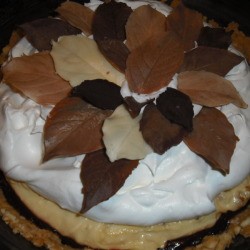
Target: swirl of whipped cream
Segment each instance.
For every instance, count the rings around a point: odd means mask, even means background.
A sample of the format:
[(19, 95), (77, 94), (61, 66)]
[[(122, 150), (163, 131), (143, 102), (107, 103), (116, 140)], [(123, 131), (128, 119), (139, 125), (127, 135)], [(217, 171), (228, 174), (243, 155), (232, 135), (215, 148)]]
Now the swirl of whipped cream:
[[(227, 117), (234, 127), (236, 135), (240, 138), (231, 161), (229, 175), (223, 176), (220, 172), (212, 170), (210, 166), (200, 157), (191, 151), (183, 142), (173, 147), (162, 155), (151, 153), (141, 160), (138, 166), (128, 178), (122, 188), (112, 197), (108, 200), (99, 204), (88, 211), (85, 216), (97, 221), (111, 223), (133, 225), (151, 225), (164, 222), (176, 221), (195, 217), (207, 214), (215, 210), (213, 200), (216, 195), (235, 186), (244, 180), (250, 174), (250, 157), (248, 151), (250, 144), (250, 109), (240, 109), (230, 103), (220, 109)], [(82, 185), (80, 178), (80, 166), (84, 155), (74, 157), (54, 159), (41, 164), (43, 152), (43, 137), (42, 132), (46, 117), (52, 107), (44, 107), (14, 92), (3, 82), (0, 86), (0, 165), (6, 176), (15, 180), (25, 182), (35, 191), (48, 199), (53, 201), (63, 208), (77, 213), (81, 210), (83, 195), (81, 191)], [(242, 62), (231, 70), (226, 76), (234, 85), (246, 102), (250, 101), (250, 77), (249, 68), (246, 62)], [(145, 4), (149, 4), (166, 15), (172, 10), (161, 2), (147, 1), (123, 1), (133, 8)], [(12, 56), (19, 56), (24, 53), (28, 54), (34, 50), (25, 38), (12, 50)], [(94, 1), (87, 5), (93, 10), (102, 2)]]

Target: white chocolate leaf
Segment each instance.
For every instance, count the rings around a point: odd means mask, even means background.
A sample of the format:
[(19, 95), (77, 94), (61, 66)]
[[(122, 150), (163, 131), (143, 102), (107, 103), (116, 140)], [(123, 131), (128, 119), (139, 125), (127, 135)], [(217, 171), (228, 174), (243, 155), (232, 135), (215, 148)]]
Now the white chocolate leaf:
[(106, 148), (106, 152), (111, 162), (123, 158), (132, 160), (141, 159), (145, 157), (145, 156), (153, 151), (149, 145), (145, 142), (139, 129), (139, 122), (142, 116), (138, 116), (133, 119), (128, 112), (124, 106), (125, 105), (121, 105), (115, 109), (112, 115), (105, 120), (102, 128), (103, 134), (103, 141)]
[(53, 42), (53, 46), (51, 51), (51, 55), (53, 58), (56, 70), (56, 71), (63, 79), (68, 80), (73, 87), (78, 85), (85, 80), (101, 79), (105, 79), (118, 85), (121, 86), (121, 85), (125, 78), (124, 74), (115, 69), (104, 57), (99, 50), (95, 41), (86, 37), (81, 35), (77, 36), (64, 36), (59, 38), (58, 42)]

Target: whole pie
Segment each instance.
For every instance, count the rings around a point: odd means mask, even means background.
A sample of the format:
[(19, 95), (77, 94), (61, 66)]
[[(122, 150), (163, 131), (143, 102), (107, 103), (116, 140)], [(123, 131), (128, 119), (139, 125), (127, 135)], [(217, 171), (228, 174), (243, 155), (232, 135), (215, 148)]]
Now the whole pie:
[[(250, 158), (248, 150), (250, 143), (250, 79), (249, 66), (245, 58), (231, 43), (231, 35), (222, 28), (213, 28), (204, 22), (201, 14), (180, 4), (174, 10), (163, 3), (155, 1), (115, 1), (103, 2), (94, 0), (84, 5), (69, 1), (62, 3), (57, 9), (58, 16), (39, 19), (19, 26), (25, 36), (14, 46), (2, 68), (3, 78), (0, 87), (1, 122), (0, 127), (0, 165), (9, 186), (33, 215), (46, 223), (63, 237), (71, 238), (79, 248), (89, 247), (93, 249), (184, 249), (226, 249), (238, 233), (249, 236)], [(60, 237), (51, 231), (34, 226), (35, 235), (30, 236), (30, 222), (20, 217), (1, 197), (1, 215), (13, 228), (35, 244), (53, 249), (57, 247), (71, 248), (61, 243)]]

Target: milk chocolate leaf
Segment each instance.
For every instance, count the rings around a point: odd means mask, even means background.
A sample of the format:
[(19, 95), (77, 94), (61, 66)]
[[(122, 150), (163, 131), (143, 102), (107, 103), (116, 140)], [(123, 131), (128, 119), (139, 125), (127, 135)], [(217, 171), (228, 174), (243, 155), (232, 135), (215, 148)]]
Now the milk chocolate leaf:
[(106, 80), (98, 79), (94, 80), (87, 80), (72, 89), (71, 94), (73, 96), (82, 98), (82, 99), (96, 107), (102, 109), (107, 110), (105, 109), (113, 110), (123, 103), (123, 99), (120, 93), (120, 87), (113, 83)]
[(124, 98), (124, 104), (126, 108), (130, 114), (132, 118), (134, 118), (139, 115), (140, 112), (142, 107), (143, 107), (147, 104), (154, 101), (152, 100), (154, 99), (146, 101), (141, 103), (137, 102), (132, 96), (128, 96)]
[(108, 2), (104, 2), (103, 4), (99, 5), (95, 12), (95, 13), (92, 26), (93, 35), (95, 40), (98, 41), (107, 39), (112, 39), (124, 41), (126, 38), (125, 29), (125, 25), (129, 16), (132, 12), (132, 9), (125, 4), (126, 3), (119, 2), (119, 3), (113, 0), (112, 0)]
[(231, 38), (232, 32), (226, 32), (224, 28), (217, 28), (203, 27), (201, 30), (198, 40), (197, 39), (198, 46), (205, 46), (218, 48), (227, 50), (232, 41)]
[(166, 17), (161, 13), (150, 6), (148, 5), (144, 5), (140, 7), (139, 7), (132, 13), (128, 19), (126, 26), (126, 31), (127, 39), (126, 44), (130, 50), (130, 51), (141, 45), (147, 40), (151, 37), (156, 35), (156, 37), (158, 33), (164, 33), (165, 31), (165, 25)]
[(200, 31), (203, 26), (203, 20), (202, 15), (198, 12), (194, 10), (192, 10), (186, 7), (182, 4), (179, 4), (170, 14), (166, 19), (167, 19), (166, 24), (167, 25), (167, 29), (170, 30), (175, 31), (181, 38), (183, 42), (184, 46), (184, 50), (187, 51), (195, 47), (195, 42), (198, 38), (200, 33)]
[(231, 82), (216, 74), (210, 72), (202, 71), (187, 71), (179, 74), (178, 77), (178, 89), (190, 97), (193, 103), (198, 104), (209, 107), (215, 107), (225, 105), (231, 103), (241, 108), (247, 108), (247, 105), (241, 97), (234, 86)]
[(144, 140), (140, 131), (139, 130), (139, 121), (141, 117), (132, 118), (129, 113), (123, 105), (121, 105), (115, 110), (111, 116), (106, 119), (103, 125), (102, 132), (103, 130), (103, 141), (105, 145), (107, 154), (111, 162), (118, 160), (123, 158), (132, 160), (144, 158), (148, 153), (152, 152), (152, 149), (148, 146)]
[(83, 184), (83, 191), (84, 197), (83, 204), (81, 212), (85, 212), (102, 202), (107, 200), (111, 197), (121, 188), (128, 177), (137, 166), (138, 162), (137, 160), (131, 161), (126, 159), (122, 159), (111, 163), (108, 158), (104, 150), (100, 150), (95, 152), (87, 154), (84, 159), (82, 163), (80, 177)]
[(20, 26), (24, 31), (28, 40), (37, 50), (41, 51), (46, 50), (50, 50), (52, 46), (50, 41), (57, 41), (57, 40), (60, 36), (67, 35), (73, 35), (81, 33), (82, 32), (78, 29), (72, 26), (68, 23), (64, 21), (59, 19), (49, 18), (45, 18), (41, 19), (38, 19), (31, 22), (25, 23)]
[(71, 90), (71, 87), (69, 83), (56, 74), (52, 58), (48, 52), (39, 52), (41, 53), (34, 54), (30, 56), (25, 56), (13, 58), (12, 60), (3, 67), (4, 82), (8, 84), (10, 87), (40, 104), (45, 105), (51, 104), (55, 104), (68, 95)]
[(85, 80), (102, 79), (106, 79), (110, 81), (115, 83), (120, 86), (124, 80), (124, 75), (113, 67), (105, 58), (99, 50), (97, 45), (95, 41), (86, 37), (82, 36), (65, 36), (61, 37), (57, 43), (53, 43), (53, 47), (51, 51), (57, 73), (63, 78), (69, 81), (72, 86), (76, 86)]
[(194, 114), (193, 110), (193, 106), (190, 97), (185, 94), (175, 89), (171, 88), (167, 88), (165, 92), (164, 92), (156, 99), (156, 103), (157, 107), (162, 114), (169, 120), (174, 123), (178, 124), (182, 126), (189, 131), (193, 130), (192, 129), (192, 122)]
[(73, 26), (81, 30), (84, 34), (88, 36), (92, 34), (92, 24), (94, 13), (91, 9), (83, 5), (76, 2), (70, 1), (64, 1), (56, 10), (60, 15), (63, 18), (69, 23)]
[(234, 151), (238, 137), (235, 135), (233, 126), (229, 122), (224, 114), (215, 108), (211, 108), (203, 107), (199, 114), (194, 118), (194, 124), (193, 131), (184, 138), (184, 141), (189, 148), (194, 152), (203, 157), (206, 161), (210, 163), (212, 167), (220, 171), (224, 174), (229, 173), (230, 161)]
[(208, 71), (217, 74), (221, 76), (225, 76), (232, 68), (240, 63), (244, 60), (244, 58), (226, 50), (222, 49), (215, 48), (202, 46), (200, 46), (186, 53), (185, 52), (184, 60), (179, 72), (188, 71), (194, 71), (192, 70), (199, 71), (203, 70)]
[(102, 127), (104, 119), (113, 112), (108, 110), (104, 111), (94, 107), (77, 97), (69, 97), (64, 99), (56, 105), (47, 118), (44, 129), (44, 136), (45, 150), (44, 161), (57, 157), (63, 157), (72, 156), (92, 152), (97, 150), (103, 148), (101, 127)]
[(171, 122), (163, 116), (154, 104), (149, 104), (144, 109), (142, 118), (140, 122), (140, 129), (142, 133), (144, 139), (151, 147), (157, 154), (162, 154), (166, 151), (173, 146), (178, 145), (182, 141), (183, 137), (186, 133), (185, 129), (181, 126), (177, 124)]
[(131, 91), (141, 94), (147, 94), (158, 90), (163, 87), (167, 86), (178, 69), (182, 63), (184, 53), (183, 49), (182, 44), (176, 34), (172, 32), (166, 32), (164, 33), (158, 33), (158, 35), (152, 37), (146, 41), (140, 46), (133, 50), (129, 55), (127, 61), (127, 68), (125, 73), (128, 84)]
[(117, 69), (123, 73), (125, 73), (126, 65), (126, 61), (128, 56), (130, 52), (126, 45), (121, 41), (119, 40), (104, 39), (106, 40), (98, 41), (97, 43), (100, 50), (107, 60)]

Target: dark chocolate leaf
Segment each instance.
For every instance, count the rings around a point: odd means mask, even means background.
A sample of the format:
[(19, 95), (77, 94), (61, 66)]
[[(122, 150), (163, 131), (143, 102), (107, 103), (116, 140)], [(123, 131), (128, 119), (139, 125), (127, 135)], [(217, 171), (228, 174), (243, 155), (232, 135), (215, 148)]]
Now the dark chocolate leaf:
[(190, 97), (185, 94), (175, 89), (171, 88), (167, 88), (166, 91), (161, 94), (160, 95), (156, 100), (156, 105), (160, 112), (169, 120), (174, 123), (178, 124), (182, 126), (189, 131), (191, 131), (193, 126), (192, 123), (194, 114), (193, 110), (193, 106)]
[(198, 40), (197, 39), (198, 46), (202, 46), (213, 47), (227, 50), (232, 41), (231, 38), (232, 32), (226, 32), (224, 28), (217, 28), (203, 27), (201, 30)]
[(203, 26), (203, 19), (202, 15), (198, 12), (194, 10), (192, 10), (184, 6), (183, 4), (179, 4), (167, 17), (166, 20), (166, 25), (168, 30), (171, 30), (177, 33), (181, 38), (184, 45), (184, 50), (187, 51), (195, 47), (195, 42), (198, 38), (200, 33), (200, 31)]
[(45, 161), (57, 157), (74, 156), (95, 151), (103, 148), (102, 137), (102, 132), (101, 130), (104, 120), (113, 112), (109, 110), (104, 111), (94, 107), (77, 97), (68, 97), (59, 102), (52, 110), (47, 118), (44, 128), (44, 132), (45, 154), (43, 160)]
[(84, 32), (84, 34), (88, 36), (92, 34), (92, 22), (94, 14), (94, 11), (93, 11), (89, 8), (79, 3), (72, 1), (64, 1), (56, 10), (60, 15), (63, 18), (69, 23), (73, 26), (79, 29)]
[(52, 43), (51, 45), (52, 40), (55, 41), (61, 36), (66, 35), (73, 35), (80, 34), (81, 32), (82, 31), (72, 26), (68, 23), (65, 21), (59, 19), (49, 18), (42, 18), (31, 22), (25, 23), (20, 26), (24, 31), (28, 40), (37, 50), (41, 51), (46, 50), (50, 50), (52, 47)]
[(167, 150), (173, 146), (178, 145), (182, 140), (184, 136), (187, 132), (183, 127), (177, 124), (171, 122), (163, 116), (154, 104), (148, 104), (144, 109), (142, 118), (140, 121), (140, 129), (142, 133), (144, 139), (151, 147), (154, 151), (159, 154), (163, 154)]
[(124, 98), (124, 102), (125, 102), (124, 104), (126, 108), (130, 114), (132, 118), (134, 118), (139, 115), (140, 112), (142, 107), (143, 107), (150, 102), (153, 102), (153, 99), (148, 101), (146, 101), (142, 103), (137, 102), (132, 96), (128, 96)]
[(145, 41), (142, 45), (131, 51), (128, 57), (127, 62), (127, 66), (125, 74), (130, 90), (136, 93), (143, 94), (148, 94), (158, 90), (168, 85), (179, 68), (182, 63), (184, 54), (183, 47), (178, 36), (173, 32), (161, 32)]
[(183, 63), (179, 70), (179, 72), (188, 71), (199, 71), (203, 70), (211, 72), (217, 74), (221, 76), (225, 76), (233, 67), (237, 65), (244, 60), (244, 58), (224, 49), (213, 48), (211, 47), (200, 46), (186, 53), (185, 54)]
[(104, 150), (100, 150), (95, 152), (87, 154), (84, 159), (82, 163), (80, 177), (83, 184), (83, 191), (84, 197), (83, 204), (81, 212), (85, 212), (100, 203), (107, 200), (111, 197), (121, 188), (128, 177), (132, 172), (132, 170), (136, 168), (138, 164), (138, 160), (133, 160), (121, 159), (111, 163), (108, 158)]
[(85, 80), (84, 82), (77, 86), (73, 88), (71, 92), (71, 96), (79, 97), (89, 103), (98, 108), (105, 110), (113, 110), (117, 107), (123, 103), (123, 99), (120, 93), (120, 87), (117, 85), (113, 83), (103, 79), (98, 79), (94, 80)]
[(125, 29), (125, 25), (127, 21), (128, 18), (132, 12), (132, 9), (125, 4), (126, 3), (119, 2), (119, 3), (113, 0), (112, 0), (108, 2), (104, 2), (103, 4), (99, 5), (95, 12), (92, 25), (92, 30), (94, 38), (97, 41), (108, 39), (111, 39), (124, 41), (126, 38)]
[(232, 125), (223, 113), (215, 108), (211, 108), (203, 107), (197, 116), (195, 116), (193, 123), (193, 131), (184, 138), (184, 141), (191, 150), (199, 155), (205, 159), (214, 168), (220, 171), (224, 174), (229, 173), (230, 163), (236, 144), (239, 139), (234, 133), (234, 129)]
[(126, 66), (126, 61), (128, 56), (130, 52), (126, 45), (122, 42), (123, 41), (117, 40), (106, 39), (97, 42), (99, 49), (108, 61), (117, 69), (123, 73), (125, 72)]

